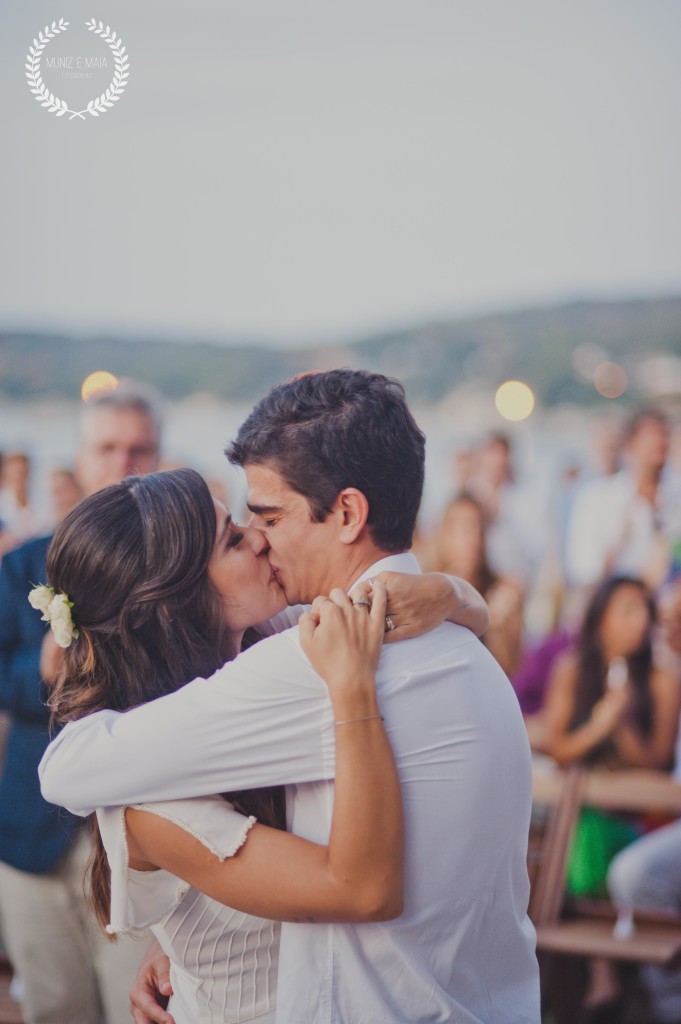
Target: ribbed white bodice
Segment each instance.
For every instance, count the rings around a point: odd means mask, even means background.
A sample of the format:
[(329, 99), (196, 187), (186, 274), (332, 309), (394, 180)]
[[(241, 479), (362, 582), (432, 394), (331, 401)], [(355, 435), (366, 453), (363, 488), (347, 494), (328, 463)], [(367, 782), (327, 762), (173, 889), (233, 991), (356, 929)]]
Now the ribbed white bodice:
[[(213, 900), (165, 870), (141, 872), (128, 867), (124, 807), (97, 811), (98, 819), (112, 871), (111, 933), (149, 926), (171, 961), (172, 996), (169, 1009), (178, 1024), (235, 1024), (256, 1019), (261, 1024), (274, 1024), (280, 924), (238, 912)], [(254, 821), (241, 815), (219, 797), (197, 799), (138, 805), (141, 809), (160, 815), (190, 832), (222, 860), (237, 853)]]
[(174, 994), (169, 1009), (177, 1024), (226, 1024), (258, 1018), (273, 1023), (275, 1000), (280, 926), (272, 922), (254, 918), (218, 904), (191, 887), (167, 918), (151, 928), (171, 961), (171, 978)]

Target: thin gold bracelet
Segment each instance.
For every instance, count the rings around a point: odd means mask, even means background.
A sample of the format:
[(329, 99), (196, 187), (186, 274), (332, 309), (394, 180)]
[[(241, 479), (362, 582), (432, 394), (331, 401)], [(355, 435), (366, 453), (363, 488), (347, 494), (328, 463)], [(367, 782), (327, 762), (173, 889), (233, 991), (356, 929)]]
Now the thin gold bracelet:
[(361, 717), (345, 720), (338, 721), (334, 722), (334, 727), (338, 727), (346, 724), (350, 724), (356, 722), (367, 721), (379, 719), (384, 722), (384, 718), (379, 714), (376, 715)]

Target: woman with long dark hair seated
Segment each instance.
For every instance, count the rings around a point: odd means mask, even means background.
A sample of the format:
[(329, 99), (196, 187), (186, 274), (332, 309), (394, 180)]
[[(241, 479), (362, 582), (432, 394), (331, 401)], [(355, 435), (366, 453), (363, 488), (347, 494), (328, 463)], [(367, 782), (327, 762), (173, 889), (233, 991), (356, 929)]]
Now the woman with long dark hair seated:
[(672, 762), (678, 717), (679, 689), (677, 682), (669, 672), (655, 665), (652, 645), (655, 610), (654, 602), (643, 581), (634, 577), (620, 576), (604, 580), (591, 598), (576, 646), (559, 657), (550, 680), (546, 707), (549, 753), (562, 765), (578, 761), (615, 768), (632, 767), (668, 769)]
[[(546, 709), (547, 751), (562, 765), (580, 762), (605, 768), (632, 768), (669, 769), (672, 764), (679, 714), (680, 697), (678, 681), (671, 673), (655, 665), (653, 654), (654, 601), (642, 579), (622, 576), (606, 579), (593, 593), (576, 646), (560, 655), (549, 681)], [(569, 855), (566, 883), (568, 892), (575, 897), (605, 897), (607, 872), (611, 859), (640, 834), (636, 821), (592, 808), (582, 809)], [(618, 996), (618, 988), (607, 961), (593, 960), (587, 1004), (594, 1012)]]
[[(111, 933), (149, 925), (170, 959), (173, 996), (170, 1007), (177, 1024), (214, 1020), (274, 1019), (279, 921), (371, 921), (400, 915), (402, 902), (403, 840), (399, 780), (376, 700), (375, 673), (384, 633), (386, 589), (376, 580), (372, 597), (353, 602), (340, 590), (320, 599), (300, 619), (300, 643), (328, 687), (336, 725), (336, 781), (333, 823), (328, 847), (285, 833), (283, 790), (271, 789), (103, 810), (97, 813), (97, 852), (91, 873), (92, 897), (99, 919)], [(50, 699), (57, 720), (67, 723), (104, 708), (124, 710), (165, 695), (196, 676), (208, 676), (257, 637), (250, 628), (279, 615), (286, 606), (285, 595), (269, 565), (265, 538), (258, 530), (236, 526), (223, 506), (214, 503), (202, 478), (189, 469), (132, 478), (85, 499), (68, 515), (55, 534), (48, 556), (49, 588), (39, 588), (32, 600), (42, 609), (64, 651), (64, 662)], [(278, 623), (283, 628), (293, 623), (290, 614)]]
[[(672, 674), (654, 664), (653, 653), (654, 602), (642, 580), (622, 576), (605, 579), (592, 596), (576, 646), (559, 657), (549, 681), (545, 715), (548, 753), (563, 766), (577, 761), (608, 768), (633, 767), (663, 769), (671, 768), (679, 713), (679, 686)], [(574, 895), (604, 895), (608, 863), (617, 851), (637, 836), (631, 823), (589, 808), (582, 815), (568, 868), (568, 886)]]

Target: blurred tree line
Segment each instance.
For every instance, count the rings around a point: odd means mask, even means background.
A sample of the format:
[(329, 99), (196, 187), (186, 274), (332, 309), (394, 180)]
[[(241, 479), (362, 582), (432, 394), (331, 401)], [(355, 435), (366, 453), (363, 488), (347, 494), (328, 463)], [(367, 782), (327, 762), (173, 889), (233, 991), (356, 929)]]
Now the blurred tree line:
[(94, 370), (105, 369), (119, 376), (130, 376), (153, 383), (166, 397), (179, 398), (202, 391), (226, 399), (248, 401), (256, 399), (272, 384), (302, 371), (346, 365), (378, 370), (403, 380), (412, 400), (435, 401), (463, 384), (492, 389), (505, 379), (519, 377), (532, 387), (540, 402), (549, 405), (564, 402), (588, 405), (600, 398), (580, 365), (607, 359), (623, 365), (633, 385), (631, 398), (636, 398), (636, 372), (644, 359), (661, 355), (681, 357), (681, 297), (640, 300), (575, 302), (551, 308), (533, 309), (428, 324), (386, 332), (353, 342), (285, 349), (252, 343), (216, 344), (187, 337), (185, 342), (96, 336), (74, 337), (34, 332), (0, 332), (0, 394), (11, 398), (78, 397), (83, 379)]

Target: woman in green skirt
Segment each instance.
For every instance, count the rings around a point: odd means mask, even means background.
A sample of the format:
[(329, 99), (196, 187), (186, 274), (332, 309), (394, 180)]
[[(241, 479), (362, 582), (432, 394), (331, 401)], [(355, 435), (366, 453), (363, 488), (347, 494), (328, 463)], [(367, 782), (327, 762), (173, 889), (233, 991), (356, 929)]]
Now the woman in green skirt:
[[(667, 770), (672, 764), (679, 714), (680, 692), (677, 678), (654, 664), (652, 642), (655, 613), (653, 601), (641, 579), (621, 576), (605, 580), (595, 592), (588, 607), (577, 645), (563, 654), (555, 666), (549, 684), (546, 708), (548, 751), (561, 766), (579, 762), (613, 769), (634, 767)], [(569, 866), (568, 889), (575, 895), (601, 896), (606, 894), (605, 879), (609, 860), (638, 833), (632, 822), (591, 809), (585, 809), (575, 839)]]

